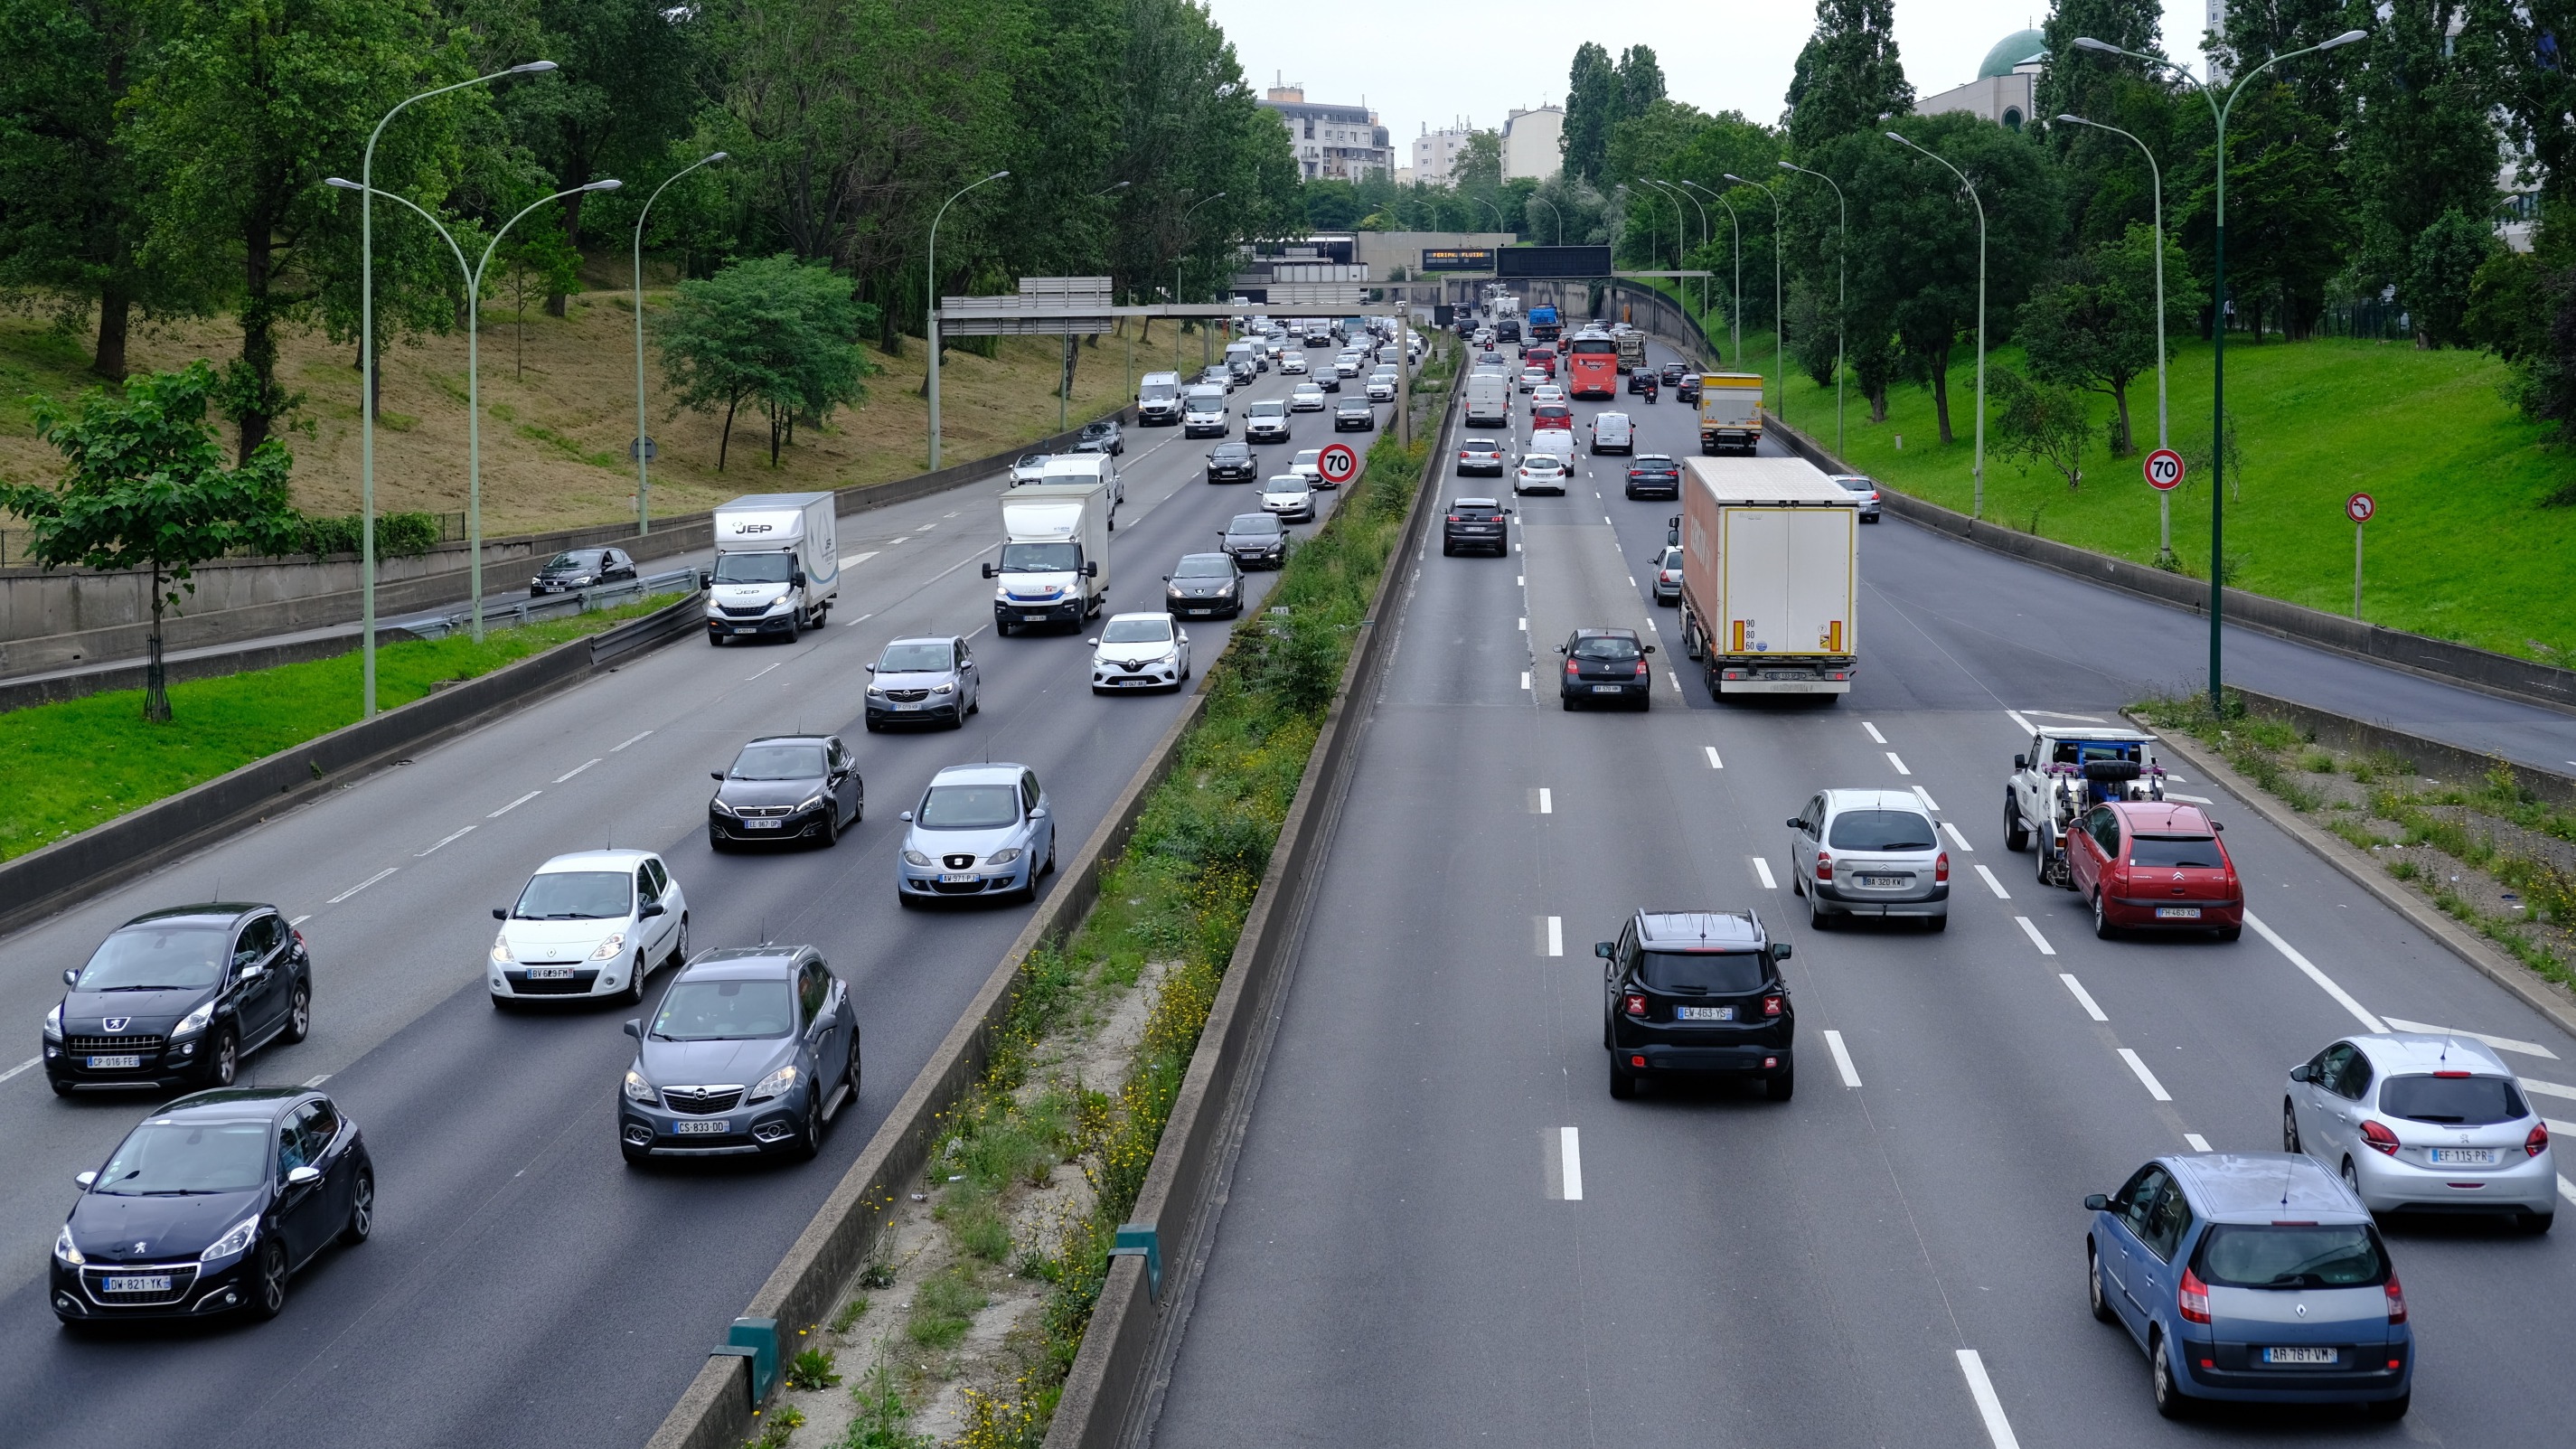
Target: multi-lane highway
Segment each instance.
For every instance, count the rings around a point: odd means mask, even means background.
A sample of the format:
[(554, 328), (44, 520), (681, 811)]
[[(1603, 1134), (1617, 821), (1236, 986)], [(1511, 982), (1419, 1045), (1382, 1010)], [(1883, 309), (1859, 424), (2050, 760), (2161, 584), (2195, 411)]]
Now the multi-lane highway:
[[(2214, 801), (2259, 924), (2238, 942), (2098, 940), (2074, 895), (2041, 887), (2000, 836), (2000, 785), (2033, 720), (2098, 719), (2195, 665), (2196, 621), (1895, 523), (1863, 530), (1862, 674), (1840, 704), (1712, 702), (1687, 671), (1658, 671), (1651, 713), (1563, 713), (1549, 688), (1555, 648), (1576, 625), (1676, 626), (1641, 590), (1673, 505), (1620, 499), (1621, 459), (1591, 459), (1569, 497), (1520, 499), (1509, 558), (1412, 558), (1414, 595), (1373, 715), (1309, 929), (1154, 1437), (1163, 1449), (1282, 1445), (2106, 1445), (2370, 1438), (2465, 1445), (2555, 1442), (2576, 1403), (2562, 1366), (2576, 1327), (2576, 1243), (2497, 1228), (2394, 1223), (2388, 1233), (2421, 1346), (2411, 1419), (2375, 1427), (2340, 1409), (2232, 1414), (2181, 1428), (2156, 1417), (2138, 1349), (2086, 1312), (2082, 1199), (2162, 1152), (2277, 1149), (2285, 1071), (2340, 1034), (2404, 1021), (2488, 1033), (2556, 1115), (2576, 1117), (2576, 1042), (2203, 780), (2173, 787)], [(1607, 1095), (1598, 941), (1636, 909), (1756, 909), (1793, 957), (1803, 1087), (1788, 1104), (1732, 1087)], [(1917, 789), (1944, 824), (1954, 869), (1950, 929), (1810, 928), (1789, 886), (1785, 818), (1824, 786)], [(2497, 719), (2486, 699), (2256, 636), (2236, 655), (2282, 693), (2345, 688), (2441, 722)], [(1687, 410), (1622, 399), (1649, 451), (1692, 452)], [(1449, 496), (1502, 491), (1482, 478), (1443, 482)]]
[[(829, 625), (792, 643), (717, 649), (685, 640), (1, 941), (0, 1020), (19, 1023), (27, 1056), (59, 981), (115, 924), (152, 907), (217, 898), (276, 902), (310, 940), (316, 989), (311, 1040), (251, 1058), (246, 1083), (323, 1082), (368, 1135), (380, 1179), (378, 1230), (363, 1248), (329, 1251), (297, 1281), (278, 1321), (74, 1337), (53, 1327), (44, 1262), (79, 1171), (92, 1168), (151, 1105), (126, 1096), (53, 1097), (31, 1061), (0, 1080), (1, 1319), (15, 1348), (0, 1376), (0, 1444), (391, 1446), (641, 1444), (1024, 925), (1026, 908), (909, 911), (894, 899), (898, 820), (939, 766), (988, 758), (1032, 765), (1053, 798), (1068, 843), (1086, 838), (1181, 704), (1172, 696), (1095, 698), (1087, 689), (1090, 650), (1077, 635), (992, 636), (989, 584), (975, 567), (999, 542), (998, 487), (973, 486), (855, 517), (843, 524), (844, 588)], [(551, 854), (608, 844), (659, 850), (687, 895), (692, 949), (765, 940), (814, 942), (854, 989), (865, 1039), (866, 1084), (811, 1165), (635, 1172), (618, 1157), (612, 1096), (631, 1051), (615, 1007), (502, 1015), (487, 1006), (482, 973), (498, 906)], [(711, 855), (704, 834), (708, 774), (761, 732), (830, 729), (850, 741), (866, 778), (866, 821), (830, 850)], [(1210, 550), (1228, 516), (1258, 507), (1252, 489), (1203, 482), (1205, 448), (1174, 429), (1130, 430), (1110, 609), (1160, 608), (1163, 575), (1183, 552)], [(888, 638), (919, 633), (969, 634), (984, 676), (981, 713), (962, 730), (866, 735), (860, 725), (864, 670)], [(1297, 415), (1294, 447), (1319, 446), (1331, 433), (1324, 415)], [(1199, 659), (1220, 652), (1228, 625), (1190, 622)], [(1234, 400), (1284, 395), (1290, 380), (1270, 373)]]

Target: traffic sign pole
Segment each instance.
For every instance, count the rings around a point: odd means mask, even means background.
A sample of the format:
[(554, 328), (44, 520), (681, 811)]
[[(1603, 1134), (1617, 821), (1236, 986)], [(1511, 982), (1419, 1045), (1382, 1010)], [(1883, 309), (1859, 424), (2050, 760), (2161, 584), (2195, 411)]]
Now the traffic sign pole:
[(2148, 484), (2158, 492), (2160, 519), (2160, 547), (2158, 561), (2159, 567), (2170, 567), (2173, 561), (2170, 531), (2170, 499), (2172, 490), (2177, 489), (2185, 476), (2186, 466), (2179, 453), (2161, 445), (2144, 459), (2142, 470)]
[(2355, 523), (2355, 562), (2352, 615), (2357, 622), (2361, 618), (2365, 524), (2375, 515), (2375, 499), (2367, 493), (2356, 493), (2348, 499), (2346, 507), (2347, 516)]

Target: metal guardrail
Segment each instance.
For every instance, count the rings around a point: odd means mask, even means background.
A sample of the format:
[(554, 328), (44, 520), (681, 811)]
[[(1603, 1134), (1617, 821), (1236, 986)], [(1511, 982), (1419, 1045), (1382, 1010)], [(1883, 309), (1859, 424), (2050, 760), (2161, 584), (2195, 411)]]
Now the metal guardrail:
[[(485, 628), (522, 626), (539, 618), (584, 613), (677, 589), (693, 592), (699, 587), (697, 569), (664, 572), (622, 583), (527, 599), (502, 609), (485, 608)], [(466, 608), (432, 619), (403, 623), (398, 627), (420, 639), (438, 639), (471, 629), (472, 611)]]

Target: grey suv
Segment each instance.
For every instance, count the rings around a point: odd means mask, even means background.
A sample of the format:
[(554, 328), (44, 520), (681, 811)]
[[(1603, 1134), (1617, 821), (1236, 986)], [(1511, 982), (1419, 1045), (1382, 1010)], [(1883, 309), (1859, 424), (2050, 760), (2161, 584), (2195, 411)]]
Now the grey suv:
[(980, 710), (980, 680), (969, 646), (962, 637), (901, 638), (888, 643), (878, 662), (866, 667), (873, 678), (864, 695), (864, 724), (872, 733), (891, 723), (939, 723), (961, 728), (966, 717)]
[(1799, 816), (1789, 818), (1792, 891), (1809, 899), (1811, 924), (1818, 930), (1830, 929), (1835, 917), (1851, 915), (1919, 918), (1932, 931), (1946, 930), (1950, 862), (1936, 827), (1919, 798), (1909, 792), (1874, 789), (1828, 789), (1812, 795)]
[(765, 946), (714, 950), (689, 963), (664, 992), (650, 1025), (632, 1018), (624, 1028), (640, 1045), (620, 1089), (619, 1144), (630, 1165), (660, 1158), (779, 1155), (810, 1160), (816, 1153), (825, 1122), (858, 1094), (861, 1071), (859, 1028), (847, 990), (814, 948)]

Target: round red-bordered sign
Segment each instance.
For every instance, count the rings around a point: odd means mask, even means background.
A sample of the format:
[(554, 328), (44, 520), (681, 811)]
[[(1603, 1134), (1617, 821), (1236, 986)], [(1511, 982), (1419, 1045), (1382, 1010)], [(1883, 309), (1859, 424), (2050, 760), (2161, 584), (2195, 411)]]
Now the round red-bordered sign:
[(1326, 482), (1338, 485), (1349, 482), (1359, 470), (1359, 459), (1354, 449), (1345, 444), (1335, 443), (1323, 448), (1316, 464), (1320, 477)]
[(2347, 500), (2346, 511), (2349, 518), (2357, 524), (2366, 523), (2375, 514), (2375, 501), (2372, 496), (2366, 493), (2356, 493)]
[(2143, 474), (2150, 486), (2160, 491), (2170, 491), (2181, 486), (2187, 467), (2181, 455), (2168, 448), (2160, 448), (2149, 453), (2143, 461)]

